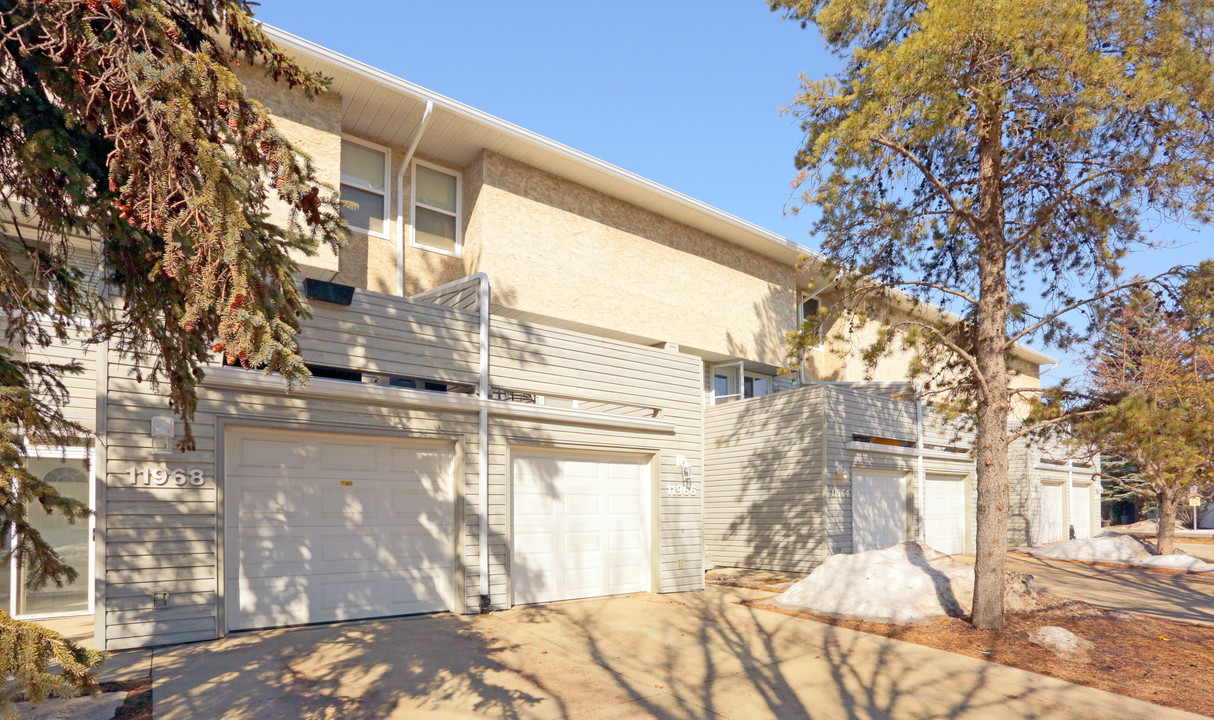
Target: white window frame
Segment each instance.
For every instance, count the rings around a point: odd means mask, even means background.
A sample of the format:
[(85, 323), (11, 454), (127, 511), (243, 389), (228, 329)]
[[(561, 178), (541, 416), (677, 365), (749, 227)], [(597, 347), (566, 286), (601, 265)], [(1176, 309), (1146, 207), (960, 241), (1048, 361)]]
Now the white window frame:
[[(462, 257), (462, 172), (439, 165), (415, 158), (410, 169), (410, 200), (409, 245), (421, 249), (443, 255), (457, 258)], [(431, 211), (450, 216), (450, 211), (440, 208), (433, 207), (417, 201), (416, 194), (417, 183), (416, 178), (416, 172), (418, 165), (455, 177), (456, 184), (455, 239), (454, 251), (450, 251), (420, 243), (416, 240), (416, 210), (418, 206)]]
[[(821, 315), (821, 301), (817, 299), (818, 292), (813, 293), (806, 291), (798, 291), (797, 313), (798, 323), (798, 331), (807, 319), (804, 312), (805, 303), (810, 300), (814, 300), (818, 302), (818, 314)], [(822, 338), (820, 334), (818, 340), (818, 344), (807, 348), (811, 351), (816, 352), (822, 352)]]
[[(8, 608), (0, 608), (8, 612), (13, 619), (22, 621), (41, 620), (70, 617), (82, 617), (95, 615), (96, 561), (96, 553), (97, 463), (91, 461), (88, 446), (70, 446), (62, 448), (32, 445), (27, 448), (28, 456), (32, 458), (45, 458), (66, 460), (90, 460), (88, 474), (89, 490), (88, 494), (90, 514), (88, 522), (88, 567), (86, 573), (78, 573), (86, 578), (88, 605), (86, 610), (46, 613), (16, 614), (21, 579), (18, 564), (15, 560), (10, 561), (9, 568), (10, 591)], [(16, 550), (16, 539), (10, 527), (9, 532), (9, 557)]]
[[(709, 374), (712, 383), (711, 404), (715, 405), (744, 400), (744, 380), (745, 374), (743, 361), (738, 360), (714, 364), (709, 366)], [(737, 392), (722, 395), (717, 395), (715, 385), (716, 375), (733, 376), (732, 382)]]
[[(767, 374), (747, 371), (744, 371), (742, 379), (741, 391), (742, 399), (747, 399), (761, 397), (774, 393), (774, 383), (775, 377)], [(753, 394), (748, 398), (745, 393), (745, 380), (749, 378), (752, 380), (765, 380), (767, 389), (763, 394)]]
[(341, 140), (383, 153), (384, 159), (384, 191), (379, 191), (367, 185), (355, 182), (347, 182), (341, 177), (339, 161), (339, 186), (346, 185), (362, 191), (374, 194), (382, 194), (384, 200), (383, 207), (383, 231), (377, 232), (371, 230), (350, 225), (350, 229), (376, 238), (389, 239), (391, 235), (390, 180), (391, 158), (391, 148), (356, 137), (342, 133)]

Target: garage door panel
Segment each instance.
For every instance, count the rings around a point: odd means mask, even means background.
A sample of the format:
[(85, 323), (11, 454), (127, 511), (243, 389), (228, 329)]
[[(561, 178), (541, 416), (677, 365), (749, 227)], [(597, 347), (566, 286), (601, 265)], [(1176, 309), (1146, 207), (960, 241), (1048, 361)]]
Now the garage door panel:
[(942, 552), (953, 554), (965, 552), (966, 518), (967, 497), (963, 477), (925, 477), (924, 486), (924, 538), (929, 546)]
[(1045, 543), (1057, 542), (1066, 539), (1065, 506), (1064, 508), (1065, 486), (1061, 484), (1042, 484), (1040, 488), (1038, 517), (1040, 529), (1039, 534), (1039, 543)]
[(323, 470), (331, 470), (341, 472), (372, 471), (379, 469), (380, 456), (376, 444), (359, 444), (343, 442), (341, 443), (321, 443), (319, 457), (319, 468)]
[(229, 596), (229, 625), (239, 629), (446, 610), (452, 582), (455, 531), (451, 449), (431, 443), (418, 444), (391, 438), (334, 438), (299, 432), (232, 430), (226, 481), (229, 492), (228, 529), (231, 579), (238, 592)]
[(550, 601), (639, 591), (646, 588), (648, 539), (645, 487), (648, 465), (634, 461), (592, 458), (517, 457), (513, 467), (514, 566), (513, 579), (515, 601), (521, 603)]
[(1076, 538), (1086, 538), (1091, 536), (1091, 485), (1074, 485), (1071, 489), (1071, 509), (1070, 516), (1072, 525), (1074, 529)]
[(904, 541), (906, 533), (906, 512), (905, 473), (894, 471), (856, 469), (853, 473), (852, 485), (853, 533), (853, 545), (855, 552), (884, 549)]

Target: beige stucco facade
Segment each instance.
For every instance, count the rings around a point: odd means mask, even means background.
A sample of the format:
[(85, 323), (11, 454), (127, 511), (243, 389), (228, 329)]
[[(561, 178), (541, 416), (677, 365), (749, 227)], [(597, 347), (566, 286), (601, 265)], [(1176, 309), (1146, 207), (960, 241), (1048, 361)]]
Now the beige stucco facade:
[[(455, 257), (411, 244), (411, 167), (402, 167), (407, 148), (365, 134), (358, 139), (385, 146), (389, 154), (387, 227), (382, 237), (354, 231), (337, 259), (323, 257), (306, 261), (311, 273), (353, 286), (380, 292), (411, 295), (475, 273), (486, 273), (492, 280), (495, 304), (505, 312), (533, 319), (545, 318), (642, 342), (672, 343), (711, 362), (738, 358), (767, 371), (787, 365), (787, 333), (796, 328), (798, 292), (813, 283), (806, 271), (596, 190), (485, 149), (463, 165), (419, 152), (416, 157), (461, 174), (461, 253)], [(315, 160), (322, 179), (336, 187), (340, 182), (342, 99), (332, 93), (312, 101), (278, 87), (255, 70), (241, 73), (251, 92), (271, 109), (280, 128)], [(911, 354), (895, 349), (868, 369), (860, 356), (881, 325), (870, 321), (844, 340), (827, 340), (805, 360), (805, 379), (852, 382), (905, 380)], [(1023, 361), (1014, 368), (1013, 387), (1038, 386), (1037, 367)]]

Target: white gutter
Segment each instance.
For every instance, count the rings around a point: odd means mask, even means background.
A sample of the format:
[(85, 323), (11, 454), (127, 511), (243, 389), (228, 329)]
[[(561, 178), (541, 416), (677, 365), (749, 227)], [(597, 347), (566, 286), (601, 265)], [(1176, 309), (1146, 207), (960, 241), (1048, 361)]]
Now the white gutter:
[(398, 294), (403, 297), (405, 290), (405, 241), (404, 236), (405, 218), (405, 202), (403, 190), (403, 179), (419, 143), (432, 117), (433, 109), (433, 103), (427, 100), (423, 116), (411, 134), (409, 143), (396, 178), (396, 194), (398, 207), (396, 229)]
[(916, 418), (917, 422), (916, 457), (917, 499), (916, 505), (917, 514), (917, 536), (920, 541), (925, 541), (924, 505), (925, 501), (924, 437), (925, 431), (925, 416), (923, 404), (919, 395), (919, 389), (916, 384)]
[(360, 402), (399, 407), (415, 407), (469, 414), (486, 410), (490, 415), (546, 422), (595, 426), (674, 435), (676, 426), (673, 421), (655, 418), (643, 418), (494, 400), (466, 395), (362, 384), (347, 381), (313, 378), (307, 385), (290, 387), (285, 379), (259, 372), (227, 367), (213, 366), (207, 368), (203, 387), (240, 390), (249, 392), (351, 402)]

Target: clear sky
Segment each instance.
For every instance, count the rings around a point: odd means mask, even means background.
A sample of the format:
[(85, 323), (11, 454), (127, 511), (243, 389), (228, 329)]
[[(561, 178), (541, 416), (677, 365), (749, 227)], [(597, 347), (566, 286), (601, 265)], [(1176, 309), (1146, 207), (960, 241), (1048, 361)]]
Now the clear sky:
[[(257, 17), (271, 24), (663, 184), (816, 249), (818, 245), (810, 233), (811, 218), (784, 213), (794, 172), (792, 157), (801, 136), (793, 120), (778, 111), (795, 97), (801, 72), (812, 78), (824, 76), (838, 64), (823, 48), (816, 30), (783, 19), (760, 0), (615, 0), (611, 2), (449, 2), (262, 0)], [(1145, 274), (1214, 256), (1214, 229), (1191, 230), (1155, 223), (1155, 236), (1179, 241), (1175, 249), (1141, 253), (1127, 264), (1130, 271)], [(1050, 375), (1057, 377), (1079, 372), (1076, 364), (1066, 361)]]

